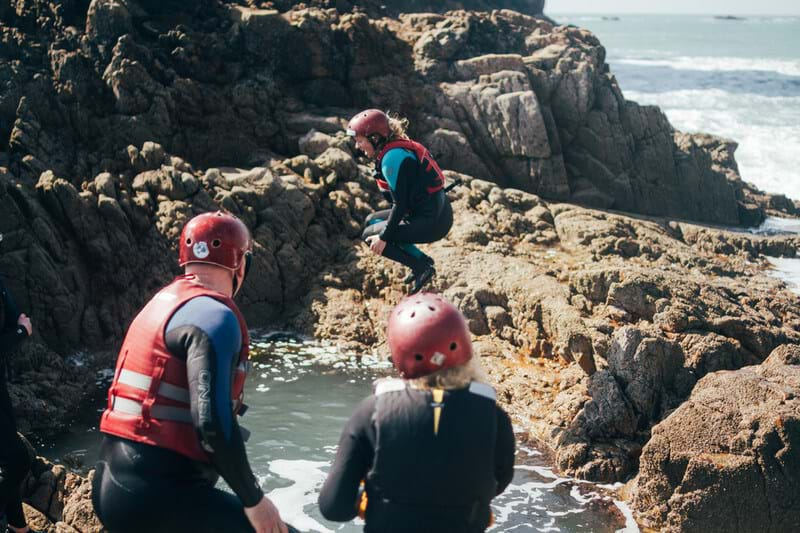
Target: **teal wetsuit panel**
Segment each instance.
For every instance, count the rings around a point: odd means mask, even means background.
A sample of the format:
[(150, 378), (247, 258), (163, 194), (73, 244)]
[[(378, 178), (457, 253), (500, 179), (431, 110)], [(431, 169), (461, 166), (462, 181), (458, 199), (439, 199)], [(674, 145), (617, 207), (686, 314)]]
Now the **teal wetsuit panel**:
[(394, 148), (385, 153), (381, 162), (381, 171), (384, 177), (389, 184), (391, 189), (395, 192), (398, 176), (398, 172), (402, 163), (405, 159), (410, 158), (416, 161), (417, 159), (415, 154), (408, 150), (401, 148)]
[[(392, 148), (384, 156), (381, 162), (381, 172), (392, 190), (395, 191), (396, 187), (399, 169), (404, 160), (410, 158), (416, 161), (418, 157), (412, 152), (403, 148)], [(419, 248), (412, 244), (398, 244), (398, 246), (415, 257), (419, 258), (425, 255)]]
[[(418, 247), (413, 244), (407, 243), (397, 243), (398, 246), (403, 249), (414, 257), (419, 258), (423, 256), (424, 254)], [(376, 218), (371, 220), (368, 225), (372, 225), (385, 221), (380, 218)]]

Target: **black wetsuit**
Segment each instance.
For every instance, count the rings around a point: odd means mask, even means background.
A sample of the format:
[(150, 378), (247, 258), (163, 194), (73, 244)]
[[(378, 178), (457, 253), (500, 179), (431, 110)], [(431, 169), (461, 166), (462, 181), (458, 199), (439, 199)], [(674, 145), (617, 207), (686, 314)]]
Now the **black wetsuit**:
[(433, 260), (411, 245), (415, 243), (431, 243), (446, 237), (453, 223), (453, 214), (449, 200), (442, 189), (431, 194), (426, 191), (427, 181), (420, 176), (420, 165), (414, 153), (403, 148), (393, 148), (384, 155), (381, 164), (381, 175), (391, 189), (392, 208), (374, 213), (367, 218), (362, 235), (364, 239), (374, 235), (379, 235), (381, 239), (387, 242), (383, 255), (412, 269), (415, 274), (427, 269)]
[[(235, 314), (223, 304), (209, 297), (201, 296), (188, 301), (173, 315), (165, 331), (166, 344), (171, 353), (186, 361), (190, 394), (191, 411), (196, 431), (211, 460), (211, 464), (203, 463), (169, 450), (106, 435), (101, 446), (100, 460), (93, 483), (93, 502), (98, 515), (110, 532), (253, 532), (242, 507), (252, 507), (262, 499), (263, 493), (248, 463), (240, 427), (231, 411), (230, 403), (232, 382), (239, 360), (241, 333)], [(201, 379), (209, 384), (207, 401), (200, 401), (197, 384)], [(221, 474), (236, 495), (213, 487)]]
[(379, 386), (376, 392), (362, 402), (348, 422), (341, 436), (335, 462), (320, 492), (319, 503), (323, 516), (334, 521), (348, 521), (356, 517), (359, 483), (364, 479), (368, 498), (365, 532), (397, 533), (428, 532), (483, 532), (489, 524), (491, 499), (505, 490), (513, 476), (515, 441), (509, 417), (495, 402), (492, 389), (486, 385), (474, 383), (468, 388), (445, 391), (441, 406), (439, 423), (436, 427), (432, 391), (413, 390), (393, 380)]
[(6, 358), (9, 352), (21, 341), (27, 337), (27, 330), (16, 323), (20, 313), (12, 297), (0, 279), (0, 362), (0, 514), (5, 514), (9, 524), (20, 529), (26, 525), (20, 494), (20, 485), (30, 469), (30, 464), (27, 449), (17, 434), (16, 423), (7, 386), (8, 367)]

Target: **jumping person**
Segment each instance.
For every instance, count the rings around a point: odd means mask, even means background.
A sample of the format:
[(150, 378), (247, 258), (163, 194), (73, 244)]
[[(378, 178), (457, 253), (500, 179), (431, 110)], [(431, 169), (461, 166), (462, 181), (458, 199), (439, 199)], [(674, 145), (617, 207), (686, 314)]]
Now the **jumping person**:
[(445, 179), (441, 170), (427, 149), (421, 144), (410, 139), (406, 133), (407, 121), (393, 118), (378, 109), (368, 109), (357, 114), (348, 123), (347, 134), (355, 138), (357, 148), (375, 162), (375, 176), (379, 189), (392, 204), (392, 208), (371, 214), (367, 219), (362, 235), (370, 246), (372, 252), (400, 263), (410, 268), (412, 273), (405, 280), (413, 283), (411, 294), (418, 292), (435, 274), (434, 261), (413, 244), (434, 242), (445, 237), (452, 226), (453, 220), (452, 208), (444, 190)]
[[(237, 415), (244, 413), (243, 390), (248, 360), (248, 331), (244, 319), (232, 299), (245, 281), (253, 245), (248, 229), (239, 219), (225, 212), (199, 214), (186, 224), (179, 240), (179, 259), (186, 272), (158, 292), (133, 320), (120, 350), (114, 378), (108, 394), (108, 405), (101, 418), (100, 429), (104, 434), (91, 497), (98, 517), (111, 532), (228, 532), (287, 533), (287, 528), (271, 501), (266, 498), (249, 465)], [(213, 487), (221, 474), (236, 495)]]
[(9, 532), (16, 533), (34, 532), (27, 525), (23, 511), (20, 493), (20, 486), (30, 469), (30, 459), (25, 445), (17, 434), (16, 422), (7, 386), (7, 353), (32, 333), (32, 325), (30, 319), (19, 311), (12, 295), (0, 280), (0, 516), (5, 515)]
[(391, 312), (387, 332), (392, 361), (402, 378), (379, 381), (373, 394), (360, 403), (343, 430), (334, 463), (318, 497), (321, 513), (329, 520), (347, 522), (357, 515), (361, 497), (359, 487), (363, 481), (366, 498), (364, 532), (399, 533), (438, 531), (473, 533), (485, 531), (491, 522), (490, 501), (507, 487), (513, 476), (515, 441), (509, 417), (496, 403), (494, 390), (487, 384), (478, 357), (473, 357), (471, 341), (465, 319), (458, 309), (438, 295), (426, 293), (405, 298)]

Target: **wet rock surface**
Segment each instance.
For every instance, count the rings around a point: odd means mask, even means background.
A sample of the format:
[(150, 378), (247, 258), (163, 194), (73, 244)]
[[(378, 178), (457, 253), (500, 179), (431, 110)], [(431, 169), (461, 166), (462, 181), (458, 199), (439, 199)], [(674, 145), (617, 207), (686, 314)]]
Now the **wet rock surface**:
[[(690, 223), (757, 224), (766, 213), (795, 213), (795, 205), (740, 182), (731, 141), (674, 131), (660, 110), (625, 101), (606, 62), (603, 46), (588, 32), (508, 10), (412, 14), (380, 19), (368, 10), (303, 8), (275, 1), (269, 10), (241, 3), (195, 2), (191, 8), (148, 2), (93, 0), (87, 7), (75, 2), (18, 2), (0, 16), (0, 228), (0, 270), (21, 305), (33, 318), (36, 335), (11, 358), (11, 391), (24, 433), (45, 437), (61, 429), (96, 378), (96, 369), (110, 366), (128, 323), (147, 299), (179, 271), (173, 257), (180, 228), (193, 214), (226, 208), (244, 220), (255, 237), (254, 267), (239, 301), (249, 323), (335, 340), (351, 350), (385, 350), (383, 328), (388, 310), (404, 295), (403, 269), (371, 254), (359, 240), (362, 223), (372, 210), (387, 207), (342, 130), (348, 116), (363, 107), (391, 108), (412, 119), (412, 135), (430, 146), (449, 178), (463, 181), (451, 192), (456, 222), (447, 238), (423, 248), (436, 260), (437, 274), (430, 288), (444, 294), (463, 310), (503, 403), (553, 455), (561, 472), (593, 480), (622, 481), (640, 471), (632, 501), (654, 527), (710, 528), (713, 522), (694, 522), (697, 510), (741, 508), (740, 483), (760, 482), (770, 451), (794, 450), (795, 345), (800, 344), (799, 297), (765, 274), (766, 256), (795, 256), (799, 240), (791, 236), (761, 237)], [(94, 531), (86, 484), (60, 466), (50, 465), (28, 487), (29, 501), (48, 518), (50, 531)], [(759, 495), (766, 502), (797, 488), (795, 451), (784, 451)], [(715, 437), (690, 441), (678, 436), (684, 414), (719, 397), (722, 411), (699, 430)], [(797, 502), (786, 496), (780, 516), (769, 515), (775, 531), (795, 524)], [(766, 424), (772, 408), (781, 413), (782, 429)], [(720, 522), (747, 530), (749, 516)], [(676, 455), (664, 455), (674, 439)], [(98, 354), (86, 361), (83, 348)]]

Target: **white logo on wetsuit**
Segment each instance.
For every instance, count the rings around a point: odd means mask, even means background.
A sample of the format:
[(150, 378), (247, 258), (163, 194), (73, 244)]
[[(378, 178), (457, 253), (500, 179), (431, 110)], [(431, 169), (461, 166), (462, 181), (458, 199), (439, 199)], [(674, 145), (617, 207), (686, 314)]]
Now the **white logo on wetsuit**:
[(197, 241), (193, 246), (193, 253), (198, 259), (202, 259), (207, 258), (210, 252), (208, 248), (207, 243), (203, 241)]

